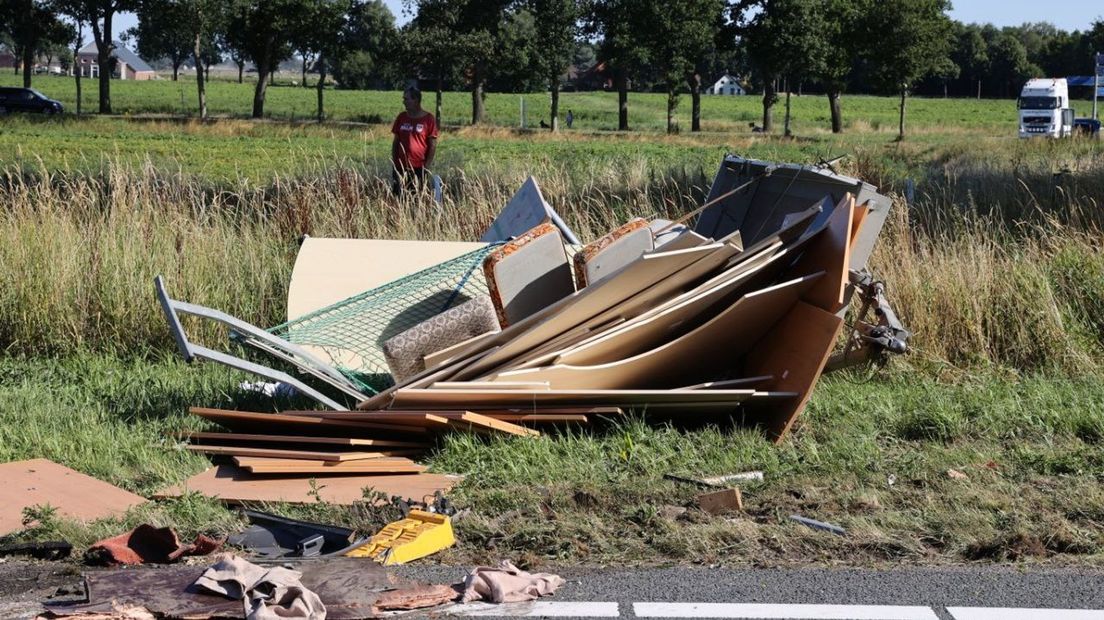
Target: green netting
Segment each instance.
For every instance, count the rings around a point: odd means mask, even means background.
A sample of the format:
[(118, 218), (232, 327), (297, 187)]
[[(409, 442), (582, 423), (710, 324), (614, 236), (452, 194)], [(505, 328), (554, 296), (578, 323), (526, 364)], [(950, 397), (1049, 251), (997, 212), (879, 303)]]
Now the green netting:
[(295, 344), (320, 349), (330, 358), (331, 364), (367, 392), (375, 393), (393, 383), (382, 350), (382, 344), (392, 337), (426, 320), (477, 296), (487, 294), (487, 286), (481, 267), (484, 258), (496, 246), (490, 245), (391, 282), (272, 328), (270, 332)]

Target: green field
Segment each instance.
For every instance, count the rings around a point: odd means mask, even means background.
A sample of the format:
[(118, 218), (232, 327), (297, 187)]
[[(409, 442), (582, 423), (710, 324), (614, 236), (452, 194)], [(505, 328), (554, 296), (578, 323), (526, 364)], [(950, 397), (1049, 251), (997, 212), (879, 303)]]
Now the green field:
[[(284, 85), (269, 92), (272, 121), (81, 117), (0, 119), (0, 282), (0, 431), (0, 460), (46, 457), (143, 494), (201, 471), (207, 460), (180, 449), (166, 434), (202, 425), (184, 414), (188, 406), (282, 408), (310, 403), (273, 403), (237, 389), (244, 376), (213, 366), (180, 364), (152, 293), (152, 276), (164, 273), (174, 296), (227, 311), (259, 325), (280, 324), (298, 236), (475, 239), (529, 173), (537, 177), (548, 199), (585, 241), (634, 216), (676, 216), (698, 206), (724, 152), (807, 164), (846, 153), (840, 170), (876, 183), (897, 200), (871, 263), (913, 336), (914, 351), (873, 376), (863, 371), (832, 376), (821, 384), (796, 432), (780, 447), (740, 429), (649, 426), (637, 418), (537, 440), (445, 439), (429, 460), (435, 470), (469, 475), (453, 498), (473, 513), (458, 524), (460, 545), (439, 558), (459, 562), (518, 558), (531, 565), (552, 561), (765, 563), (1016, 560), (1098, 563), (1104, 552), (1104, 458), (1104, 319), (1104, 149), (1099, 141), (1021, 142), (1012, 137), (1011, 102), (920, 99), (910, 103), (912, 135), (897, 144), (894, 98), (845, 97), (846, 133), (829, 134), (824, 97), (795, 97), (796, 140), (750, 133), (747, 123), (759, 116), (757, 98), (705, 98), (706, 132), (664, 136), (663, 95), (632, 94), (634, 132), (615, 132), (614, 93), (566, 93), (578, 124), (562, 135), (516, 130), (518, 95), (488, 95), (492, 127), (450, 127), (442, 134), (438, 169), (446, 188), (443, 206), (417, 196), (396, 200), (387, 189), (388, 126), (377, 124), (290, 122), (311, 115), (313, 92)], [(662, 474), (707, 475), (764, 469), (767, 483), (745, 489), (747, 516), (715, 520), (692, 508), (695, 490), (664, 480)], [(124, 523), (152, 520), (190, 532), (233, 530), (237, 519), (209, 501), (190, 496), (130, 513)], [(191, 83), (113, 83), (115, 111), (133, 116), (187, 112)], [(334, 121), (391, 117), (397, 110), (398, 93), (327, 91)], [(385, 512), (318, 505), (272, 510), (370, 529), (392, 515)], [(17, 538), (68, 537), (81, 545), (122, 526), (114, 521), (83, 527), (50, 519)], [(250, 86), (216, 82), (211, 88), (214, 114), (239, 118), (249, 110)], [(845, 525), (849, 538), (829, 537), (787, 522), (793, 512)], [(35, 86), (72, 107), (72, 80), (43, 78)], [(467, 94), (447, 92), (445, 120), (459, 126), (467, 115)], [(196, 330), (202, 342), (222, 346), (223, 332)], [(679, 124), (687, 128), (689, 101), (684, 98)], [(526, 94), (531, 115), (543, 96)], [(967, 479), (948, 478), (949, 468), (967, 473)]]

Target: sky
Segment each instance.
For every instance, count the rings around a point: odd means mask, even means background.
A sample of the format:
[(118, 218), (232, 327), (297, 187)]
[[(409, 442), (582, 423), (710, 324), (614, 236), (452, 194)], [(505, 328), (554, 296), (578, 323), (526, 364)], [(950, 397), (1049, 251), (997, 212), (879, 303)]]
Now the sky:
[[(951, 0), (954, 7), (950, 14), (952, 18), (965, 23), (992, 23), (998, 27), (1019, 25), (1026, 22), (1049, 22), (1066, 31), (1087, 30), (1095, 19), (1104, 19), (1104, 6), (1094, 0), (1088, 1), (1080, 0), (1057, 2), (1041, 2), (1037, 0)], [(117, 39), (119, 33), (136, 25), (136, 17), (131, 13), (119, 15), (113, 25)], [(399, 24), (405, 23), (410, 19), (402, 12), (402, 0), (384, 0), (395, 15)], [(1094, 11), (1087, 6), (1098, 7)]]

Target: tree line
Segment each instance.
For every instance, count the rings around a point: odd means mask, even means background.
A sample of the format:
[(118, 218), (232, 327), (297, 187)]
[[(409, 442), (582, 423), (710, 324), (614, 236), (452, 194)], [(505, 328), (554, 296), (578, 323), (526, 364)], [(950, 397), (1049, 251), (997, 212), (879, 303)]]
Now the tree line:
[[(1094, 51), (1104, 51), (1104, 21), (1098, 21), (1085, 31), (1066, 32), (1046, 23), (999, 29), (991, 25), (962, 24), (948, 18), (949, 0), (404, 0), (404, 10), (414, 17), (401, 28), (382, 0), (0, 0), (0, 39), (21, 55), (28, 86), (33, 55), (68, 44), (79, 50), (87, 27), (96, 45), (100, 67), (111, 67), (112, 23), (119, 12), (136, 12), (139, 25), (127, 33), (143, 57), (165, 60), (176, 80), (180, 67), (189, 61), (195, 68), (199, 116), (206, 117), (206, 83), (210, 66), (228, 59), (236, 64), (241, 82), (248, 62), (258, 72), (251, 115), (262, 118), (270, 78), (285, 59), (300, 58), (305, 85), (308, 68), (317, 74), (317, 118), (324, 119), (324, 91), (328, 76), (341, 88), (395, 88), (416, 79), (435, 93), (438, 118), (444, 90), (467, 90), (471, 95), (471, 123), (484, 122), (484, 93), (549, 91), (551, 128), (557, 131), (561, 89), (583, 85), (617, 91), (619, 130), (629, 130), (629, 91), (655, 91), (667, 94), (667, 131), (678, 131), (675, 114), (684, 94), (691, 98), (691, 132), (701, 129), (700, 99), (705, 83), (727, 73), (740, 77), (748, 87), (763, 93), (761, 131), (775, 131), (775, 107), (785, 96), (783, 132), (790, 134), (792, 93), (823, 93), (834, 133), (843, 131), (843, 93), (878, 93), (899, 96), (899, 137), (904, 137), (908, 95), (1009, 97), (1031, 76), (1090, 74)], [(111, 113), (109, 69), (99, 75), (99, 112)]]

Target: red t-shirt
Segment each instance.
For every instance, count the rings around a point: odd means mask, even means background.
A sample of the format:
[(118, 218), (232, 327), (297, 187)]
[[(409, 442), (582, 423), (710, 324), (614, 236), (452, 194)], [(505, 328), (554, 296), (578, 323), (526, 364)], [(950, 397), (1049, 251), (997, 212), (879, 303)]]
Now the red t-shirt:
[(418, 118), (413, 118), (404, 111), (398, 115), (393, 124), (392, 132), (398, 139), (399, 144), (398, 165), (407, 168), (424, 168), (428, 140), (438, 138), (438, 129), (436, 121), (433, 115), (428, 113)]

